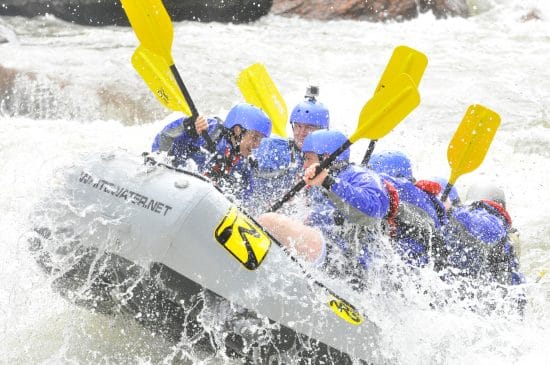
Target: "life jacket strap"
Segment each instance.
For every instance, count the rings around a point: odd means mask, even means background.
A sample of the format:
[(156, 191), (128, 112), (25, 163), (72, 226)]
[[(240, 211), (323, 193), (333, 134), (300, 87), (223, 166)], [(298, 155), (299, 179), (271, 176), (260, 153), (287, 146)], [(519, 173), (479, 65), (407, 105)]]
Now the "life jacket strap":
[(397, 226), (395, 220), (398, 212), (399, 202), (399, 195), (397, 189), (388, 181), (384, 179), (384, 185), (388, 193), (390, 200), (390, 204), (388, 213), (385, 217), (389, 224), (390, 228), (390, 236), (395, 236), (397, 230)]

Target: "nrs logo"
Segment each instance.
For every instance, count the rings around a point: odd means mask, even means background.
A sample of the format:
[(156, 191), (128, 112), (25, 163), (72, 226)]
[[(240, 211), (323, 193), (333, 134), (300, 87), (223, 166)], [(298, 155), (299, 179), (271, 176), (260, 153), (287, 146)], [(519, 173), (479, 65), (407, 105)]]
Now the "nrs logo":
[(271, 244), (271, 240), (261, 228), (256, 225), (250, 218), (240, 212), (233, 205), (215, 230), (215, 239), (227, 250), (246, 268), (250, 270), (255, 270), (260, 265), (267, 253)]
[(336, 297), (332, 297), (328, 304), (334, 312), (340, 317), (349, 323), (356, 325), (360, 325), (363, 321), (361, 314), (350, 304), (343, 300)]

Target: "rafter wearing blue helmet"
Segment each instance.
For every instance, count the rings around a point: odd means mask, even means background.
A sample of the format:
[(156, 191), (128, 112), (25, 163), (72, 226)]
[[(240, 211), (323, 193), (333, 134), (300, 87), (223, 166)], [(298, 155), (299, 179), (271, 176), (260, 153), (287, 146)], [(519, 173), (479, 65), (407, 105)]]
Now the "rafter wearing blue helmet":
[(301, 150), (304, 139), (312, 132), (316, 130), (329, 128), (330, 120), (329, 110), (320, 102), (316, 99), (318, 95), (319, 88), (315, 86), (309, 86), (306, 92), (305, 99), (294, 107), (291, 113), (289, 120), (293, 130), (294, 138), (294, 142), (299, 151)]
[(386, 215), (389, 209), (389, 199), (385, 189), (379, 177), (371, 171), (349, 163), (350, 153), (349, 148), (343, 151), (336, 159), (329, 168), (321, 171), (315, 177), (317, 167), (324, 159), (328, 157), (347, 141), (347, 137), (342, 132), (334, 130), (320, 130), (312, 133), (305, 139), (303, 147), (304, 157), (304, 179), (307, 185), (313, 187), (312, 191), (323, 193), (317, 196), (323, 204), (334, 205), (324, 198), (326, 192), (332, 193), (351, 206), (369, 217), (381, 219)]
[[(293, 139), (282, 139), (278, 137), (267, 138), (263, 140), (258, 150), (254, 155), (257, 162), (254, 174), (254, 186), (259, 187), (255, 190), (260, 200), (269, 201), (281, 196), (294, 184), (298, 181), (303, 163), (302, 145), (305, 137), (315, 130), (328, 129), (330, 120), (329, 111), (317, 98), (319, 93), (319, 87), (311, 86), (307, 88), (304, 100), (295, 106), (292, 111), (289, 119), (293, 132)], [(278, 182), (273, 181), (275, 176)]]
[(381, 173), (397, 178), (404, 178), (410, 181), (414, 181), (412, 170), (412, 165), (410, 159), (403, 153), (399, 151), (383, 151), (385, 152), (375, 153), (370, 158), (368, 166), (376, 172)]
[[(343, 144), (347, 139), (343, 133), (333, 130), (317, 130), (306, 137), (303, 145), (304, 159), (304, 179), (309, 188), (310, 210), (303, 228), (295, 228), (302, 223), (290, 222), (280, 231), (282, 240), (293, 247), (300, 253), (321, 265), (328, 273), (361, 286), (361, 277), (373, 258), (367, 244), (380, 237), (381, 220), (389, 211), (389, 198), (380, 178), (373, 172), (349, 163), (350, 150), (346, 150), (341, 154), (328, 170), (323, 170), (315, 177), (316, 170), (320, 161), (326, 158)], [(301, 232), (307, 231), (306, 227), (315, 229), (319, 234), (316, 247), (312, 248), (311, 240), (301, 243)], [(297, 232), (296, 236), (289, 236), (288, 232)], [(272, 223), (270, 218), (268, 224)]]
[[(188, 118), (181, 118), (169, 124), (156, 136), (152, 147), (153, 151), (167, 150), (169, 155), (174, 155), (173, 165), (178, 166), (188, 166), (191, 160), (199, 171), (212, 179), (222, 190), (232, 193), (237, 197), (242, 199), (250, 197), (251, 191), (251, 168), (248, 158), (259, 145), (262, 139), (271, 135), (271, 121), (262, 110), (250, 104), (240, 103), (231, 108), (224, 122), (216, 118), (206, 118), (200, 115), (194, 122)], [(215, 145), (215, 151), (209, 151), (205, 140), (201, 134), (206, 130)], [(171, 140), (171, 145), (165, 142)]]
[(372, 155), (368, 167), (378, 173), (387, 185), (388, 189), (395, 189), (398, 197), (398, 207), (396, 216), (391, 221), (392, 230), (390, 232), (398, 251), (407, 263), (418, 266), (425, 266), (430, 260), (431, 251), (438, 271), (443, 265), (442, 251), (444, 250), (443, 227), (447, 221), (443, 204), (437, 198), (437, 194), (441, 191), (438, 183), (426, 180), (418, 181), (414, 178), (411, 161), (405, 154), (399, 151), (383, 151)]

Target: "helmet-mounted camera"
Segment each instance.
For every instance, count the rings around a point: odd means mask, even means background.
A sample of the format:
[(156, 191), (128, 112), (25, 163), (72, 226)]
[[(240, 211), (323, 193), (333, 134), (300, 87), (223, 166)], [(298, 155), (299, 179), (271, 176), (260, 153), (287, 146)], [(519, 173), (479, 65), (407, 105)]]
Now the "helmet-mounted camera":
[(320, 87), (311, 85), (307, 87), (305, 97), (306, 98), (310, 100), (316, 100), (316, 96), (317, 98), (319, 95), (319, 88)]

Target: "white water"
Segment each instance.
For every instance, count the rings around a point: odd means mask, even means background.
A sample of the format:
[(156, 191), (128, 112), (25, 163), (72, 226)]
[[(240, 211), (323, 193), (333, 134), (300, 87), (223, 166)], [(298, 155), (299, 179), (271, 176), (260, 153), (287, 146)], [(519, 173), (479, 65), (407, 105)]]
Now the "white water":
[[(510, 213), (523, 238), (521, 263), (528, 280), (528, 309), (523, 321), (505, 317), (483, 317), (465, 310), (430, 310), (422, 297), (411, 291), (402, 303), (395, 298), (375, 301), (372, 314), (381, 328), (383, 351), (400, 364), (548, 363), (547, 347), (550, 340), (550, 279), (533, 282), (542, 268), (550, 269), (550, 193), (547, 187), (550, 165), (550, 6), (544, 1), (485, 1), (477, 5), (486, 11), (470, 19), (435, 20), (431, 15), (400, 24), (377, 24), (347, 21), (319, 22), (270, 16), (250, 25), (181, 23), (175, 25), (174, 60), (201, 113), (223, 115), (240, 97), (234, 81), (239, 71), (253, 62), (263, 61), (291, 107), (300, 100), (307, 85), (316, 83), (321, 89), (321, 98), (331, 109), (333, 126), (352, 133), (361, 107), (370, 98), (393, 48), (401, 43), (425, 52), (430, 63), (420, 86), (422, 105), (376, 147), (402, 149), (412, 157), (417, 177), (447, 176), (446, 146), (469, 104), (480, 103), (498, 111), (503, 122), (483, 165), (471, 174), (461, 177), (457, 185), (464, 190), (473, 180), (486, 179), (499, 182), (507, 193)], [(137, 41), (129, 28), (86, 28), (48, 19), (0, 18), (0, 34), (10, 42), (0, 45), (0, 66), (17, 71), (10, 97), (0, 102), (0, 253), (0, 363), (18, 364), (127, 363), (171, 363), (179, 352), (127, 320), (102, 317), (70, 305), (55, 294), (27, 251), (25, 235), (31, 226), (27, 219), (34, 203), (48, 193), (56, 171), (85, 153), (121, 147), (137, 154), (147, 150), (154, 134), (170, 119), (132, 69), (129, 60)], [(352, 149), (354, 160), (359, 160), (368, 143), (360, 140)], [(542, 19), (523, 22), (520, 18), (535, 8)]]

